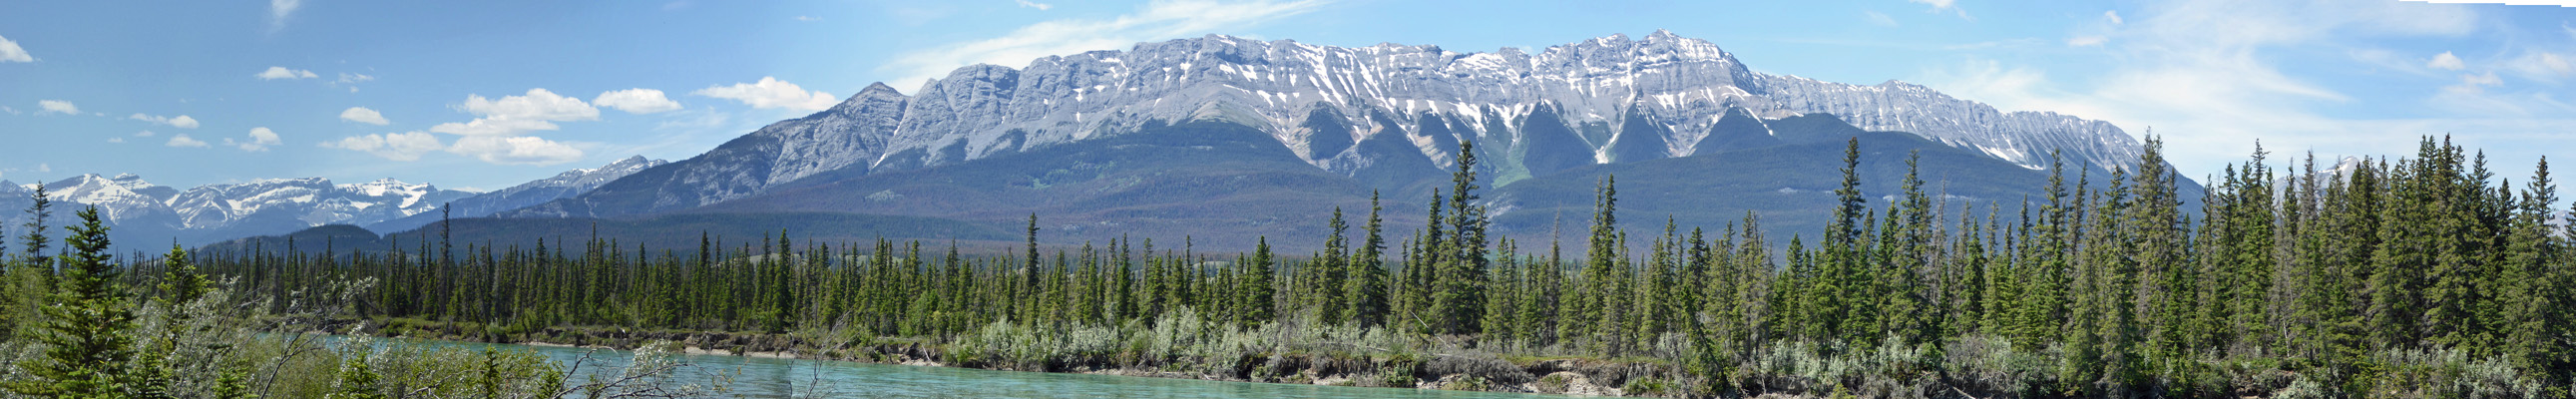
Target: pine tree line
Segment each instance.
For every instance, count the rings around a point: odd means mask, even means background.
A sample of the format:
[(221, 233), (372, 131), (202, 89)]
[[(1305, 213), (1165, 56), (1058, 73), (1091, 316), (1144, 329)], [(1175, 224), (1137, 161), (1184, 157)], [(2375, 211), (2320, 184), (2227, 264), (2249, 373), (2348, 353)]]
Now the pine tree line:
[(1673, 225), (1634, 236), (1621, 226), (1615, 177), (1600, 181), (1590, 231), (1576, 257), (1554, 240), (1541, 249), (1488, 231), (1471, 143), (1462, 143), (1451, 187), (1434, 191), (1421, 228), (1390, 238), (1375, 198), (1367, 211), (1335, 209), (1321, 250), (1293, 257), (1272, 252), (1266, 237), (1249, 253), (1221, 255), (1121, 236), (1048, 253), (1039, 247), (1038, 215), (1030, 216), (1026, 251), (998, 256), (964, 256), (955, 244), (925, 254), (924, 243), (883, 240), (861, 245), (800, 242), (785, 232), (753, 238), (704, 237), (696, 248), (629, 247), (612, 238), (503, 247), (418, 238), (374, 254), (283, 251), (196, 255), (193, 263), (210, 274), (243, 278), (243, 289), (283, 293), (361, 277), (381, 283), (353, 306), (368, 316), (450, 322), (501, 335), (572, 324), (769, 332), (831, 330), (886, 337), (953, 338), (999, 322), (1044, 330), (1135, 323), (1185, 309), (1239, 327), (1300, 318), (1423, 335), (1465, 337), (1494, 348), (1559, 348), (1606, 358), (1674, 355), (1672, 341), (1691, 349), (1679, 363), (1714, 380), (1758, 362), (1761, 351), (1791, 343), (1827, 344), (1827, 355), (1884, 346), (1943, 352), (1975, 340), (2047, 356), (2044, 393), (2084, 396), (2221, 396), (2230, 382), (2211, 380), (2228, 363), (2265, 359), (2286, 370), (2342, 376), (2334, 392), (2365, 392), (2387, 368), (2382, 352), (2443, 349), (2479, 359), (2504, 359), (2522, 378), (2563, 391), (2576, 355), (2576, 259), (2568, 256), (2570, 228), (2547, 223), (2558, 204), (2546, 161), (2520, 186), (2491, 175), (2483, 155), (2427, 137), (2412, 158), (2363, 160), (2346, 168), (2318, 171), (2312, 156), (2298, 170), (2275, 171), (2260, 148), (2246, 163), (2229, 166), (2203, 198), (2183, 198), (2157, 138), (2150, 137), (2135, 167), (2113, 167), (2106, 177), (2052, 160), (2044, 196), (1978, 206), (1946, 203), (1910, 168), (1893, 195), (1860, 192), (1858, 139), (1847, 142), (1841, 186), (1825, 231), (1775, 244), (1752, 213), (1713, 232)]

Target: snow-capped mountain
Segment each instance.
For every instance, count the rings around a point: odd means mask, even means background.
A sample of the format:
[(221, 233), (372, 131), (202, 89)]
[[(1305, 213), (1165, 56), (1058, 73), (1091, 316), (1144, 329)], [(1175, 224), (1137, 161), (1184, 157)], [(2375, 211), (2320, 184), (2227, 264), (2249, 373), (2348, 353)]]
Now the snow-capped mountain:
[(389, 179), (353, 184), (335, 184), (324, 178), (262, 180), (247, 183), (206, 185), (186, 191), (168, 203), (180, 216), (178, 228), (190, 230), (220, 229), (248, 223), (278, 223), (291, 220), (306, 227), (330, 224), (368, 223), (435, 210), (440, 203), (473, 196), (472, 192), (440, 189), (428, 184), (413, 184)]
[[(95, 174), (87, 174), (46, 184), (50, 199), (59, 203), (73, 203), (99, 207), (102, 218), (110, 222), (121, 224), (144, 220), (163, 220), (174, 214), (167, 202), (182, 192), (174, 188), (151, 184), (132, 174), (123, 174), (113, 177), (105, 177)], [(77, 206), (58, 207), (58, 215), (69, 216)]]
[(1474, 140), (1497, 185), (1584, 165), (1628, 162), (1701, 154), (1704, 139), (1721, 128), (1804, 114), (1831, 114), (1866, 130), (1910, 132), (1950, 146), (1974, 150), (2033, 169), (2047, 166), (2049, 150), (2062, 151), (2070, 164), (2104, 166), (2135, 162), (2135, 139), (2109, 123), (2044, 112), (2006, 112), (1903, 82), (1855, 85), (1755, 72), (1712, 43), (1659, 31), (1638, 40), (1618, 34), (1538, 51), (1454, 52), (1436, 46), (1388, 44), (1351, 48), (1217, 36), (1139, 44), (1126, 51), (1098, 51), (1036, 59), (1023, 69), (981, 64), (961, 68), (908, 96), (884, 84), (872, 85), (827, 111), (772, 124), (691, 159), (646, 171), (581, 196), (507, 213), (511, 216), (546, 217), (631, 215), (677, 210), (746, 197), (816, 174), (865, 174), (949, 164), (1123, 134), (1158, 125), (1210, 119), (1262, 130), (1316, 167), (1349, 176), (1390, 173), (1387, 165), (1451, 165), (1458, 140)]
[[(442, 205), (453, 203), (474, 208), (460, 212), (458, 217), (480, 216), (507, 209), (579, 194), (602, 183), (664, 162), (633, 157), (600, 168), (575, 170), (490, 193), (443, 189), (433, 185), (386, 179), (341, 185), (324, 178), (268, 179), (242, 183), (212, 184), (184, 190), (153, 184), (131, 174), (106, 177), (91, 173), (43, 185), (55, 206), (49, 225), (66, 225), (74, 211), (86, 206), (96, 206), (115, 231), (126, 238), (175, 239), (189, 243), (286, 232), (330, 224), (375, 225), (419, 215), (435, 215)], [(33, 187), (0, 181), (1, 220), (13, 230), (27, 216), (18, 211), (27, 207)]]
[(421, 212), (364, 225), (367, 229), (378, 232), (391, 232), (407, 230), (435, 222), (441, 217), (479, 217), (538, 204), (587, 192), (609, 182), (669, 162), (634, 156), (596, 168), (570, 170), (549, 178), (532, 181), (511, 187), (449, 202), (450, 212), (445, 215), (435, 212)]

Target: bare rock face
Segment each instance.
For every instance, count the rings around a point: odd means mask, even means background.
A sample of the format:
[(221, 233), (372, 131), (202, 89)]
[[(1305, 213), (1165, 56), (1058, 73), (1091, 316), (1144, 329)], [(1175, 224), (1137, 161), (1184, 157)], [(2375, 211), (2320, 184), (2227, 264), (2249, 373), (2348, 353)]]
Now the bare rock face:
[[(2113, 124), (2045, 112), (2006, 112), (1900, 81), (1864, 86), (1753, 72), (1713, 43), (1659, 31), (1640, 39), (1617, 35), (1550, 47), (1534, 54), (1508, 48), (1493, 52), (1452, 52), (1433, 45), (1384, 45), (1350, 48), (1216, 36), (1139, 44), (1131, 49), (1039, 58), (1022, 69), (987, 65), (965, 66), (907, 96), (879, 83), (828, 110), (765, 127), (689, 160), (646, 171), (581, 196), (506, 214), (523, 217), (616, 216), (678, 210), (754, 195), (783, 184), (821, 174), (850, 175), (944, 165), (1130, 132), (1156, 125), (1202, 120), (1224, 121), (1261, 129), (1316, 167), (1371, 182), (1375, 175), (1421, 173), (1412, 169), (1450, 167), (1459, 140), (1474, 140), (1495, 186), (1576, 166), (1686, 156), (1702, 152), (1705, 142), (1736, 143), (1763, 118), (1829, 113), (1864, 129), (1909, 132), (1955, 147), (1972, 149), (2034, 169), (2047, 167), (2049, 150), (2061, 151), (2069, 164), (2104, 167), (2136, 161), (2137, 142)], [(1711, 132), (1737, 133), (1711, 142)]]

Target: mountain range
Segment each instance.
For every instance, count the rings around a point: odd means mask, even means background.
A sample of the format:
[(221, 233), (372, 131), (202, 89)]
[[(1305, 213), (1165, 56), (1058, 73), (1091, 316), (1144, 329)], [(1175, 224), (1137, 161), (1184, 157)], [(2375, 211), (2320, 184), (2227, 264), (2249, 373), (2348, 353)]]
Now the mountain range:
[(1216, 36), (1141, 44), (1128, 51), (1097, 51), (1038, 59), (1022, 70), (988, 64), (963, 67), (907, 96), (877, 83), (824, 112), (767, 126), (706, 153), (575, 198), (513, 212), (507, 216), (614, 217), (685, 209), (759, 194), (777, 186), (825, 172), (870, 173), (945, 165), (1137, 131), (1149, 124), (1212, 119), (1251, 127), (1272, 137), (1310, 165), (1393, 191), (1416, 179), (1387, 177), (1415, 173), (1388, 169), (1424, 164), (1448, 166), (1460, 138), (1482, 143), (1496, 186), (1581, 165), (1638, 161), (1703, 153), (1696, 144), (1734, 108), (1765, 118), (1831, 113), (1864, 130), (1910, 132), (1951, 146), (1971, 149), (2033, 169), (2046, 166), (2048, 150), (2063, 151), (2071, 164), (2116, 165), (2136, 160), (2137, 142), (2112, 124), (2045, 112), (2006, 112), (1899, 81), (1863, 86), (1754, 72), (1712, 43), (1658, 31), (1639, 40), (1617, 35), (1552, 47), (1533, 55), (1514, 49), (1485, 53), (1451, 52), (1435, 46), (1384, 45), (1350, 48)]
[[(599, 168), (570, 170), (555, 176), (488, 193), (441, 189), (433, 185), (382, 179), (363, 183), (337, 184), (326, 178), (269, 179), (240, 183), (210, 184), (184, 190), (155, 184), (131, 173), (114, 176), (87, 174), (43, 184), (55, 206), (49, 225), (62, 226), (72, 223), (73, 213), (83, 206), (96, 206), (112, 228), (112, 238), (121, 243), (177, 243), (191, 245), (249, 236), (280, 234), (325, 225), (359, 225), (385, 232), (409, 229), (437, 220), (440, 207), (452, 204), (454, 217), (477, 217), (579, 194), (606, 182), (666, 162), (634, 156)], [(13, 210), (1, 218), (14, 234), (28, 216), (15, 210), (26, 209), (35, 186), (0, 181), (0, 209)]]
[[(1427, 45), (1325, 46), (1214, 35), (1037, 59), (1024, 67), (965, 66), (908, 94), (878, 83), (821, 112), (768, 125), (689, 159), (649, 167), (583, 192), (450, 227), (483, 242), (516, 242), (596, 231), (658, 246), (695, 244), (699, 232), (747, 238), (781, 232), (808, 239), (910, 238), (1011, 241), (1019, 224), (1035, 214), (1050, 241), (1094, 240), (1123, 236), (1235, 248), (1276, 237), (1285, 248), (1311, 247), (1324, 234), (1322, 217), (1338, 207), (1358, 221), (1373, 196), (1382, 197), (1386, 220), (1397, 232), (1417, 226), (1433, 190), (1447, 187), (1462, 141), (1473, 142), (1484, 198), (1500, 235), (1549, 238), (1587, 223), (1593, 185), (1617, 175), (1630, 227), (1660, 228), (1665, 215), (1680, 225), (1716, 229), (1754, 210), (1777, 236), (1816, 231), (1838, 175), (1844, 140), (1862, 141), (1864, 190), (1882, 206), (1914, 156), (1917, 171), (1953, 210), (2011, 205), (2040, 191), (2052, 159), (2068, 164), (2067, 181), (2137, 162), (2139, 142), (2113, 124), (2047, 112), (2007, 112), (1901, 81), (1856, 85), (1756, 72), (1709, 41), (1659, 31), (1638, 39), (1616, 34), (1536, 51), (1457, 52)], [(747, 221), (685, 230), (668, 226), (712, 220)], [(2198, 184), (2182, 178), (2184, 199), (2198, 198)], [(884, 229), (844, 229), (853, 223)]]

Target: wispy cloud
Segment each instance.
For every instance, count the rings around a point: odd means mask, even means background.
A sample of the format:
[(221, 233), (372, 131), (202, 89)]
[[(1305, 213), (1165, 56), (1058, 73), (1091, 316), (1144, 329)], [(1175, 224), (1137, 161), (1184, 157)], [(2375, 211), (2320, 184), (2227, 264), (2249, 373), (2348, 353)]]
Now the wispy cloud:
[(277, 66), (273, 66), (253, 75), (262, 80), (299, 79), (314, 78), (319, 76), (308, 70), (293, 69)]
[(1036, 2), (1028, 0), (1014, 0), (1019, 6), (1027, 8), (1032, 8), (1043, 11), (1051, 9), (1053, 6), (1049, 4)]
[(39, 103), (40, 110), (36, 113), (40, 115), (51, 113), (57, 114), (74, 115), (80, 114), (81, 110), (74, 104), (68, 101), (56, 100), (40, 100)]
[[(2461, 7), (2394, 3), (2334, 4), (2187, 0), (2157, 4), (2129, 19), (2107, 12), (2100, 21), (2121, 26), (2116, 37), (2130, 44), (2106, 49), (2115, 66), (2097, 79), (2075, 85), (2053, 80), (2042, 70), (1985, 61), (1927, 71), (1926, 84), (1973, 100), (1988, 102), (2006, 110), (2052, 111), (2114, 122), (2137, 135), (2151, 129), (2167, 138), (2169, 155), (2189, 170), (2215, 170), (2219, 164), (2240, 160), (2253, 137), (2264, 138), (2267, 144), (2312, 148), (2362, 145), (2356, 131), (2402, 138), (2442, 132), (2425, 128), (2461, 120), (2396, 119), (2360, 120), (2329, 116), (2324, 107), (2348, 103), (2354, 98), (2326, 85), (2284, 71), (2274, 52), (2285, 48), (2338, 47), (2354, 36), (2464, 36), (2479, 26), (2479, 16)], [(2089, 39), (2068, 41), (2077, 45), (2088, 43)]]
[(303, 0), (270, 0), (270, 9), (271, 31), (282, 29), (285, 23), (290, 16), (301, 7)]
[(319, 143), (319, 147), (343, 149), (368, 153), (381, 158), (397, 161), (416, 161), (424, 154), (446, 148), (435, 135), (423, 132), (415, 132), (375, 134), (347, 137), (337, 141)]
[(1956, 0), (1906, 0), (1909, 2), (1927, 5), (1932, 8), (1928, 12), (1937, 13), (1941, 13), (1945, 12), (1952, 13), (1962, 18), (1967, 18), (1969, 17), (1964, 10), (1958, 8), (1956, 4)]
[(194, 129), (200, 126), (199, 121), (187, 115), (181, 115), (173, 117), (150, 115), (140, 113), (136, 113), (129, 116), (128, 119), (143, 121), (155, 124), (168, 126), (185, 129)]
[(901, 87), (915, 85), (943, 76), (956, 68), (974, 64), (1021, 66), (1036, 58), (1095, 50), (1119, 49), (1144, 41), (1183, 37), (1223, 30), (1235, 31), (1315, 10), (1328, 3), (1322, 0), (1277, 1), (1265, 0), (1234, 2), (1203, 0), (1164, 0), (1150, 3), (1132, 13), (1109, 19), (1058, 19), (1027, 25), (999, 37), (960, 43), (945, 44), (902, 54), (882, 68), (898, 76), (890, 83)]
[(2455, 71), (2466, 68), (2464, 61), (2456, 56), (2451, 52), (2446, 51), (2432, 58), (2426, 65), (2427, 67)]
[(585, 155), (582, 150), (565, 144), (536, 137), (513, 137), (472, 136), (460, 138), (447, 152), (472, 157), (490, 163), (496, 164), (541, 166), (559, 164), (578, 160)]
[[(771, 77), (765, 77), (754, 83), (740, 83), (724, 86), (713, 86), (695, 91), (690, 94), (733, 100), (759, 108), (782, 108), (809, 111), (817, 111), (829, 108), (837, 103), (837, 98), (826, 92), (805, 90), (801, 86)], [(675, 102), (671, 108), (678, 107)]]
[(171, 147), (190, 147), (199, 148), (208, 147), (210, 143), (195, 139), (186, 134), (176, 134), (166, 141), (165, 145)]
[(1890, 16), (1873, 10), (1862, 10), (1863, 18), (1874, 25), (1890, 27), (1899, 26), (1900, 24)]
[(355, 85), (359, 83), (368, 82), (376, 79), (374, 76), (364, 74), (350, 73), (344, 72), (338, 74), (336, 79), (329, 84), (335, 87), (340, 87), (345, 86), (350, 92), (354, 93), (359, 90)]

